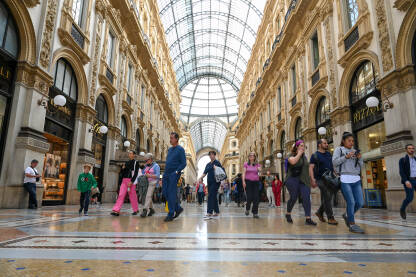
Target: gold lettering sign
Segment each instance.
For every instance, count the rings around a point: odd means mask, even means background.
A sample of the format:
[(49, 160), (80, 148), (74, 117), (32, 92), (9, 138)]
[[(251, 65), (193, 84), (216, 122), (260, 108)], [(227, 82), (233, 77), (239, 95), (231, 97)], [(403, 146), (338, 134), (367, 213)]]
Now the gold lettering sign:
[(100, 127), (104, 126), (99, 123), (97, 123), (92, 127), (92, 131), (98, 134), (102, 134), (100, 131)]
[(60, 107), (62, 106), (58, 106), (54, 104), (54, 100), (52, 97), (50, 100), (50, 103), (53, 107), (69, 116), (73, 115), (72, 114), (71, 110), (66, 106)]
[(371, 107), (373, 108), (365, 107), (360, 109), (354, 112), (353, 117), (353, 122), (354, 124), (367, 118), (368, 117), (373, 115), (380, 111), (380, 107), (379, 106), (377, 107)]
[(4, 65), (0, 65), (0, 77), (4, 78), (2, 79), (10, 80), (11, 76), (11, 71)]

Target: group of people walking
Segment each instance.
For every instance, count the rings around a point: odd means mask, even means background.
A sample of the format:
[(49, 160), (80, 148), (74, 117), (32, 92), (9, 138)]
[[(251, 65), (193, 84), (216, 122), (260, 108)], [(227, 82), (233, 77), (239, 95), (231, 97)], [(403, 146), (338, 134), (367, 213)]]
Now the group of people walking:
[[(360, 151), (355, 148), (355, 140), (353, 134), (349, 132), (343, 132), (341, 145), (335, 149), (333, 156), (328, 150), (329, 146), (326, 139), (319, 139), (318, 144), (318, 149), (308, 160), (305, 154), (305, 143), (301, 140), (296, 141), (285, 163), (286, 177), (284, 183), (290, 195), (285, 216), (287, 223), (293, 223), (292, 212), (296, 202), (300, 198), (303, 206), (306, 225), (317, 226), (311, 216), (311, 187), (319, 187), (321, 194), (321, 204), (315, 214), (321, 222), (326, 222), (331, 225), (337, 225), (332, 206), (333, 198), (340, 189), (346, 202), (346, 212), (341, 216), (352, 233), (364, 233), (363, 229), (356, 223), (355, 214), (364, 205), (361, 177), (361, 170), (364, 164)], [(129, 195), (133, 215), (137, 215), (139, 211), (136, 187), (143, 177), (147, 182), (147, 191), (141, 217), (151, 216), (156, 212), (153, 208), (153, 193), (160, 180), (160, 166), (154, 161), (152, 153), (144, 154), (145, 165), (140, 166), (139, 162), (135, 160), (135, 152), (131, 150), (129, 154), (129, 160), (123, 164), (121, 172), (121, 184), (117, 200), (110, 215), (119, 216), (125, 197)], [(166, 159), (166, 165), (162, 180), (162, 194), (167, 201), (168, 213), (164, 221), (168, 222), (179, 216), (183, 211), (180, 202), (178, 191), (178, 183), (182, 171), (186, 165), (185, 150), (178, 144), (179, 135), (173, 132), (170, 136), (170, 146)], [(258, 212), (260, 193), (260, 179), (262, 168), (254, 152), (251, 152), (243, 167), (243, 173), (238, 175), (234, 182), (234, 188), (237, 192), (236, 201), (239, 207), (246, 199), (245, 210), (245, 215), (252, 213), (254, 218), (259, 218)], [(207, 218), (217, 217), (220, 213), (217, 196), (219, 189), (225, 189), (225, 182), (222, 186), (216, 175), (216, 168), (220, 168), (225, 172), (221, 164), (216, 158), (216, 151), (209, 151), (210, 160), (196, 186), (196, 192), (200, 205), (208, 191)], [(416, 183), (416, 161), (414, 144), (407, 144), (406, 149), (406, 154), (399, 162), (401, 181), (405, 189), (406, 197), (400, 209), (401, 218), (406, 219), (406, 208), (413, 200)], [(83, 172), (79, 175), (77, 187), (80, 192), (80, 214), (88, 215), (89, 200), (91, 196), (91, 190), (97, 189), (97, 183), (90, 171), (93, 166), (86, 164)], [(39, 161), (33, 160), (25, 172), (24, 187), (29, 193), (29, 208), (33, 209), (37, 208), (36, 193), (36, 183), (41, 176), (35, 169)], [(270, 205), (280, 205), (280, 193), (282, 185), (279, 179), (268, 172), (264, 179)], [(206, 188), (202, 180), (206, 175), (208, 180)], [(231, 191), (231, 186), (227, 182), (227, 189)]]

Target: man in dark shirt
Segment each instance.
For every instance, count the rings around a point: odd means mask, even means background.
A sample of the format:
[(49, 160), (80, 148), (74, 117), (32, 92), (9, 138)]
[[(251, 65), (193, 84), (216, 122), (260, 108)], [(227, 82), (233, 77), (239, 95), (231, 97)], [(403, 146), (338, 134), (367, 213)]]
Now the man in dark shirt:
[(239, 208), (240, 206), (240, 204), (242, 204), (244, 208), (244, 190), (242, 182), (242, 174), (240, 173), (238, 173), (236, 180), (235, 180), (237, 188), (237, 203)]
[(311, 185), (314, 187), (318, 186), (321, 192), (321, 205), (315, 215), (319, 218), (321, 222), (326, 222), (323, 213), (325, 212), (328, 218), (328, 224), (333, 225), (337, 225), (338, 223), (335, 219), (333, 214), (332, 205), (332, 200), (334, 196), (335, 192), (329, 189), (323, 181), (322, 176), (325, 171), (329, 170), (333, 172), (332, 154), (328, 151), (329, 146), (326, 139), (319, 139), (318, 142), (318, 150), (312, 156), (310, 160), (309, 174), (311, 179)]
[[(225, 171), (220, 162), (216, 158), (216, 151), (210, 151), (209, 156), (211, 160), (206, 166), (203, 174), (199, 180), (202, 184), (204, 177), (208, 175), (208, 198), (207, 213), (207, 217), (218, 216), (220, 212), (217, 198), (218, 190), (220, 186), (220, 182), (217, 182), (215, 178), (215, 169), (217, 166), (222, 168)], [(215, 214), (212, 213), (215, 212)]]
[(163, 176), (162, 182), (163, 182), (162, 188), (162, 192), (166, 199), (167, 199), (169, 212), (167, 216), (164, 220), (165, 222), (169, 222), (180, 215), (183, 211), (183, 209), (180, 205), (177, 195), (178, 187), (177, 188), (178, 181), (181, 175), (181, 171), (186, 167), (186, 160), (185, 151), (182, 146), (178, 145), (179, 137), (178, 133), (172, 132), (170, 135), (170, 142), (172, 146), (168, 149), (168, 153), (166, 159), (165, 168), (165, 172)]
[(120, 211), (125, 199), (126, 194), (128, 193), (133, 212), (132, 214), (135, 215), (138, 213), (138, 203), (136, 191), (136, 185), (133, 184), (137, 177), (139, 168), (139, 163), (135, 159), (135, 151), (130, 150), (128, 156), (129, 154), (129, 159), (122, 167), (121, 172), (122, 182), (120, 187), (120, 191), (116, 202), (112, 210), (111, 215), (119, 216)]

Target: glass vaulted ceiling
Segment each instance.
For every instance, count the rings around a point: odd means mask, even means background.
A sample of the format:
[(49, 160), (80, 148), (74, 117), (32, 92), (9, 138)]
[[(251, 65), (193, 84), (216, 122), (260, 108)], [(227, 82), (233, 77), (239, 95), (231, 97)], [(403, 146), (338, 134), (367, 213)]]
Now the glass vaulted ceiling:
[(197, 151), (205, 147), (212, 147), (220, 151), (227, 132), (211, 133), (218, 129), (218, 124), (223, 124), (224, 130), (237, 118), (237, 106), (236, 99), (256, 37), (258, 27), (261, 21), (266, 0), (158, 0), (161, 19), (165, 29), (166, 37), (182, 97), (181, 110), (181, 118), (190, 130)]

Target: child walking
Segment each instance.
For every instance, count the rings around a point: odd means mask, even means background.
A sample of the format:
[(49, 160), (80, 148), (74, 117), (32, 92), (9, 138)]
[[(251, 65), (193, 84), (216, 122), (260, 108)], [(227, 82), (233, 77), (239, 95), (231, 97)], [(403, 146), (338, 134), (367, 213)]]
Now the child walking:
[(81, 193), (80, 198), (80, 204), (79, 215), (81, 216), (83, 210), (84, 210), (84, 215), (88, 217), (88, 210), (89, 202), (91, 194), (91, 190), (93, 187), (97, 187), (97, 183), (94, 177), (90, 172), (91, 168), (91, 165), (87, 164), (85, 164), (83, 173), (80, 174), (78, 179), (77, 188)]

